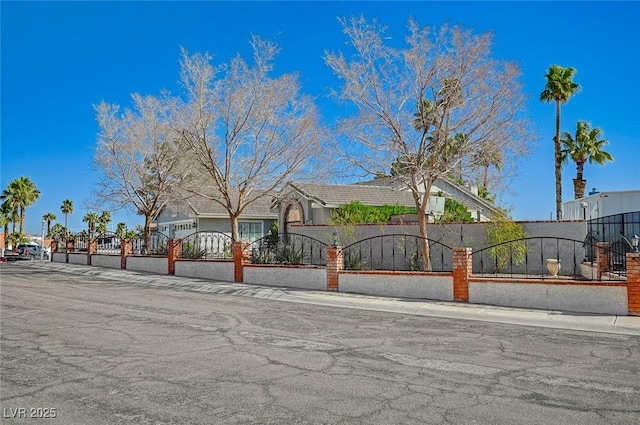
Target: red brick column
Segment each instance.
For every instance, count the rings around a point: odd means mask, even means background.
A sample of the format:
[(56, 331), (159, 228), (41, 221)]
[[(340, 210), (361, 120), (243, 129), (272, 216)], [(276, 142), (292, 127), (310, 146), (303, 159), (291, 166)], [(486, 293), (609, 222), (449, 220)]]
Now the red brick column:
[(608, 264), (608, 260), (607, 249), (609, 246), (609, 242), (598, 242), (596, 245), (597, 249), (596, 250), (596, 279), (601, 280), (603, 274), (607, 268)]
[(629, 315), (640, 316), (640, 253), (626, 253), (627, 280), (628, 306)]
[(66, 247), (65, 254), (65, 262), (68, 263), (69, 263), (69, 254), (70, 252), (74, 252), (74, 241), (72, 240), (71, 240), (66, 241), (65, 249)]
[(55, 240), (52, 240), (50, 245), (51, 249), (50, 251), (51, 253), (51, 257), (53, 257), (53, 253), (58, 251), (58, 244), (59, 242)]
[(453, 248), (453, 295), (454, 301), (463, 302), (469, 302), (469, 279), (472, 273), (472, 248), (466, 247), (464, 248)]
[(342, 246), (327, 246), (327, 263), (326, 267), (327, 283), (327, 291), (339, 291), (339, 274), (344, 268), (344, 257), (342, 249)]
[(243, 271), (244, 265), (250, 263), (250, 251), (248, 242), (234, 242), (233, 245), (234, 276), (234, 282), (243, 282)]
[(175, 260), (181, 257), (182, 247), (182, 240), (169, 239), (167, 245), (168, 275), (175, 275)]
[(125, 239), (121, 240), (121, 249), (120, 253), (121, 261), (121, 269), (126, 269), (126, 265), (127, 257), (133, 254), (133, 242), (130, 240), (123, 240)]
[(93, 254), (97, 252), (97, 240), (91, 239), (89, 239), (87, 253), (87, 265), (91, 265), (91, 259)]

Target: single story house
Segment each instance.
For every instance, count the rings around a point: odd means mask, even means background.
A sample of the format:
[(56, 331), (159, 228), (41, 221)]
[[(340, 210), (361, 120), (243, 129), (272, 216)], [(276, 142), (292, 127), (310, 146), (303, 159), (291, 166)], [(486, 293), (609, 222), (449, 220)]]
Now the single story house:
[[(333, 210), (353, 201), (358, 201), (366, 205), (373, 206), (392, 205), (396, 204), (415, 208), (415, 202), (412, 194), (406, 187), (399, 184), (391, 178), (379, 178), (374, 180), (350, 184), (323, 184), (289, 183), (284, 187), (274, 203), (274, 207), (279, 209), (280, 228), (285, 229), (292, 224), (327, 224)], [(494, 216), (503, 214), (501, 210), (479, 196), (470, 189), (462, 187), (449, 179), (443, 178), (437, 180), (433, 186), (429, 197), (427, 211), (430, 221), (441, 216), (444, 211), (444, 204), (445, 198), (453, 198), (464, 204), (470, 211), (477, 221), (488, 221)]]
[[(161, 209), (156, 219), (158, 231), (170, 237), (183, 238), (198, 231), (217, 231), (231, 236), (231, 224), (228, 212), (222, 205), (208, 198), (195, 195), (184, 200), (174, 200)], [(252, 242), (268, 234), (272, 226), (278, 220), (278, 212), (271, 209), (272, 201), (272, 196), (265, 196), (246, 206), (239, 219), (239, 235), (242, 240)]]

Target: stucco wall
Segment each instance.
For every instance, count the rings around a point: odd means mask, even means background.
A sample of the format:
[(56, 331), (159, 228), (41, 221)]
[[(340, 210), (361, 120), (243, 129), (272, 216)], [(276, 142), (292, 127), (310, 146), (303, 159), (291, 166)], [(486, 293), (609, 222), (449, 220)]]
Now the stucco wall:
[(112, 268), (121, 269), (121, 257), (118, 255), (109, 255), (93, 254), (91, 258), (91, 265), (99, 267)]
[(71, 264), (87, 265), (87, 255), (86, 251), (81, 253), (69, 253), (68, 258), (68, 262)]
[(175, 264), (175, 275), (177, 276), (201, 278), (206, 279), (227, 281), (232, 282), (234, 279), (234, 267), (232, 261), (210, 261), (188, 260), (178, 260)]
[(54, 252), (52, 255), (52, 262), (61, 263), (66, 263), (66, 253), (64, 253)]
[(453, 301), (453, 277), (444, 275), (404, 274), (397, 273), (395, 274), (386, 273), (382, 274), (372, 273), (341, 273), (339, 276), (339, 292), (345, 292), (381, 296), (401, 298), (432, 299), (430, 300)]
[(126, 262), (126, 269), (134, 271), (141, 271), (160, 274), (168, 274), (168, 261), (166, 257), (157, 257), (135, 256), (128, 256)]
[[(384, 234), (402, 234), (419, 235), (419, 227), (414, 224), (399, 224), (376, 224), (339, 227), (324, 225), (290, 225), (290, 232), (310, 236), (329, 244), (333, 243), (333, 232), (337, 231), (339, 236), (338, 243), (345, 246), (363, 239)], [(480, 249), (488, 245), (484, 230), (486, 223), (477, 223), (447, 224), (428, 224), (427, 229), (429, 239), (436, 240), (451, 247), (465, 246)], [(549, 237), (573, 239), (583, 241), (586, 236), (586, 223), (582, 221), (558, 222), (534, 221), (536, 222), (519, 222), (530, 237)]]
[(261, 266), (255, 266), (245, 266), (243, 272), (244, 283), (248, 283), (273, 286), (277, 286), (297, 288), (312, 290), (326, 290), (326, 271), (324, 268), (275, 266), (277, 267)]
[(601, 286), (593, 284), (586, 285), (570, 284), (543, 284), (500, 282), (469, 282), (469, 302), (472, 303), (516, 307), (592, 313), (628, 315), (627, 287), (623, 286)]

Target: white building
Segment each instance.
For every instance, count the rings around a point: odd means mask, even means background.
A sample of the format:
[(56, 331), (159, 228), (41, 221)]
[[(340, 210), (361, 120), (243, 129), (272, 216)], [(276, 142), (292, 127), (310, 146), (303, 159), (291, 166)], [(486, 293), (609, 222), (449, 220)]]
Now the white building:
[(596, 193), (582, 198), (569, 201), (564, 203), (564, 219), (569, 220), (591, 220), (612, 215), (636, 212), (640, 211), (640, 190), (631, 190), (629, 191), (605, 191)]

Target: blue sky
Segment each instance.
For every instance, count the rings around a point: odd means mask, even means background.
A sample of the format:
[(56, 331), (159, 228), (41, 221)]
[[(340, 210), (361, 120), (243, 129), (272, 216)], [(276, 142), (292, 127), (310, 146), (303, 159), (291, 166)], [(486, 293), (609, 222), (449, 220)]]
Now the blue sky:
[[(585, 120), (602, 129), (616, 162), (603, 166), (586, 164), (587, 190), (612, 191), (640, 189), (640, 25), (640, 2), (267, 2), (26, 2), (4, 1), (0, 3), (1, 23), (1, 189), (21, 175), (31, 178), (42, 192), (37, 204), (27, 209), (26, 232), (39, 233), (42, 214), (53, 211), (63, 223), (60, 205), (65, 198), (74, 201), (75, 211), (69, 218), (69, 227), (76, 232), (86, 227), (82, 220), (98, 176), (91, 168), (97, 130), (93, 105), (103, 100), (129, 107), (131, 93), (158, 94), (162, 88), (178, 93), (180, 46), (187, 48), (191, 53), (209, 51), (221, 62), (236, 54), (249, 55), (248, 39), (252, 33), (277, 42), (282, 50), (276, 62), (276, 72), (299, 72), (305, 92), (318, 96), (327, 118), (331, 116), (331, 104), (324, 96), (336, 81), (322, 59), (325, 50), (340, 50), (345, 41), (336, 17), (361, 15), (384, 22), (392, 33), (402, 38), (409, 16), (423, 25), (458, 24), (478, 32), (494, 33), (494, 57), (517, 61), (522, 67), (524, 88), (529, 97), (529, 114), (536, 126), (540, 140), (532, 155), (523, 160), (508, 192), (499, 199), (518, 220), (547, 220), (555, 210), (553, 163), (554, 105), (539, 103), (546, 69), (552, 64), (577, 67), (576, 80), (583, 90), (562, 108), (562, 131), (574, 132), (577, 120)], [(563, 201), (572, 199), (575, 166), (568, 164), (563, 171)], [(114, 222), (124, 221), (131, 225), (142, 224), (142, 218), (129, 213), (114, 212)]]

